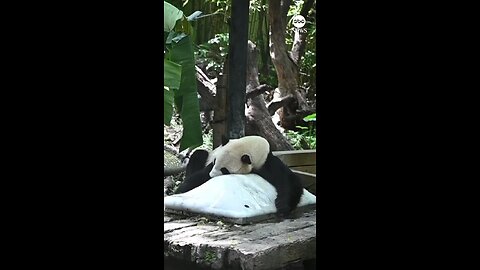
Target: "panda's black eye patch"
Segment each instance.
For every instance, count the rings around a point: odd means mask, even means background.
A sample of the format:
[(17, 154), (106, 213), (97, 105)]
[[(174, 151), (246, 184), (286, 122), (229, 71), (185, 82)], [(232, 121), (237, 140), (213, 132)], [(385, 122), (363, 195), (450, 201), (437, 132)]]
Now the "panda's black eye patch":
[(226, 168), (224, 167), (219, 170), (223, 173), (222, 174), (226, 175), (224, 174), (230, 174), (229, 170)]
[(249, 156), (247, 155), (243, 155), (241, 158), (241, 160), (243, 163), (250, 164), (252, 163)]

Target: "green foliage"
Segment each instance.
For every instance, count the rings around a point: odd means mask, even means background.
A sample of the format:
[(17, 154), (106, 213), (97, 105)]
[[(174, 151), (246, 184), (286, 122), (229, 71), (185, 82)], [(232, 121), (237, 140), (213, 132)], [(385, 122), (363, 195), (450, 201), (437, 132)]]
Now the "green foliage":
[(293, 17), (295, 15), (300, 14), (300, 12), (303, 6), (304, 2), (303, 0), (295, 0), (297, 1), (293, 1), (292, 5), (291, 5), (289, 10), (287, 14), (287, 17)]
[(259, 74), (259, 81), (268, 85), (274, 86), (278, 85), (278, 80), (276, 75), (276, 71), (274, 67), (275, 66), (269, 66), (269, 72), (265, 73), (261, 72)]
[(230, 16), (230, 1), (212, 1), (208, 0), (198, 1), (199, 0), (189, 1), (171, 0), (175, 5), (183, 10), (185, 14), (193, 14), (197, 11), (201, 11), (203, 13), (195, 20), (191, 22), (194, 30), (193, 40), (195, 44), (200, 44), (204, 43), (213, 37), (215, 33), (228, 32), (227, 20)]
[(213, 263), (217, 259), (217, 255), (214, 252), (208, 251), (205, 252), (204, 260), (209, 263)]
[(164, 32), (168, 32), (172, 31), (177, 24), (177, 21), (183, 18), (183, 12), (171, 4), (167, 2), (164, 1), (164, 14), (165, 14), (169, 15), (164, 17)]
[(300, 69), (300, 82), (304, 85), (316, 85), (316, 29), (314, 24), (308, 23), (306, 24), (308, 32), (306, 40), (306, 45), (305, 54), (301, 60)]
[(249, 8), (251, 12), (257, 12), (264, 11), (266, 10), (268, 6), (266, 1), (258, 0), (250, 0), (250, 4)]
[(298, 126), (299, 131), (288, 130), (286, 134), (287, 138), (294, 148), (296, 150), (316, 149), (316, 129), (315, 125), (316, 119), (316, 113), (314, 113), (305, 117), (303, 120), (308, 123), (308, 127)]
[(191, 35), (193, 30), (187, 19), (184, 15), (182, 11), (178, 9), (170, 3), (164, 1), (164, 16), (164, 28), (164, 32), (170, 32), (173, 30), (178, 33), (183, 33), (187, 35)]
[(306, 122), (316, 122), (316, 113), (314, 113), (312, 114), (307, 116), (302, 119)]
[(218, 73), (222, 72), (223, 68), (228, 52), (229, 41), (229, 37), (228, 33), (220, 33), (215, 35), (215, 37), (211, 39), (206, 43), (200, 45), (196, 47), (195, 53), (198, 63), (202, 63), (206, 65), (206, 71), (208, 72), (215, 71), (218, 75)]
[(295, 150), (299, 150), (316, 149), (316, 129), (317, 128), (313, 127), (306, 128), (308, 127), (296, 127), (303, 129), (300, 131), (296, 131), (288, 130), (286, 133), (287, 138), (290, 143), (291, 143)]
[(181, 79), (181, 72), (182, 70), (180, 65), (171, 61), (164, 59), (164, 123), (170, 123), (172, 117), (173, 111), (174, 91), (178, 91), (180, 87)]
[(180, 146), (180, 152), (190, 147), (195, 147), (202, 144), (202, 137), (199, 107), (199, 103), (196, 85), (196, 74), (193, 47), (191, 36), (192, 29), (187, 19), (179, 9), (164, 1), (164, 30), (168, 36), (165, 42), (164, 47), (166, 50), (164, 57), (164, 107), (164, 124), (170, 125), (174, 107), (179, 113), (183, 124), (183, 134)]
[(213, 129), (210, 129), (209, 132), (204, 134), (203, 136), (203, 140), (204, 144), (201, 147), (204, 149), (208, 149), (206, 150), (212, 151), (213, 149)]

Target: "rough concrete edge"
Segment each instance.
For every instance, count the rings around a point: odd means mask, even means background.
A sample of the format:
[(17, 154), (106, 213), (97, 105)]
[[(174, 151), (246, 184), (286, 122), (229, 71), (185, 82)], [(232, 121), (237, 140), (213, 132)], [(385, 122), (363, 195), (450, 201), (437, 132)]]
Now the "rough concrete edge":
[[(189, 211), (184, 210), (180, 210), (165, 208), (165, 213), (168, 213), (183, 216), (187, 218), (195, 218), (201, 216), (213, 220), (231, 223), (241, 225), (249, 225), (275, 219), (276, 217), (275, 213), (265, 214), (253, 217), (239, 218), (232, 218), (219, 216), (211, 214), (207, 214)], [(294, 216), (298, 219), (298, 216), (308, 212), (312, 210), (316, 210), (316, 204), (309, 204), (297, 208), (292, 214)]]

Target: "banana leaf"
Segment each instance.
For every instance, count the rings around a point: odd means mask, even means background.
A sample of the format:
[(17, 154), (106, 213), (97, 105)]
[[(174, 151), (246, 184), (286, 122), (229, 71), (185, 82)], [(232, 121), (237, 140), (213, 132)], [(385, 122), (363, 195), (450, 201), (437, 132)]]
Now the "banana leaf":
[(200, 117), (199, 102), (197, 89), (196, 74), (193, 46), (192, 41), (190, 36), (186, 36), (177, 43), (171, 43), (169, 47), (168, 59), (173, 62), (180, 64), (182, 67), (181, 83), (178, 91), (175, 91), (175, 95), (174, 100), (176, 109), (180, 114), (183, 124), (184, 129), (180, 147), (180, 152), (189, 147), (195, 147), (201, 145), (203, 142)]
[(181, 65), (175, 63), (164, 58), (164, 124), (170, 125), (171, 120), (173, 112), (174, 92), (180, 88), (181, 78), (181, 73), (182, 69)]

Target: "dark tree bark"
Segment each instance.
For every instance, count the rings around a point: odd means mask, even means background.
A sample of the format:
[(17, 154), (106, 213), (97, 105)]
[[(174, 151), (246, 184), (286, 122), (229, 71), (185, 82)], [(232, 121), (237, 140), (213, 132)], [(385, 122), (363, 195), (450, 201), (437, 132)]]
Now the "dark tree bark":
[(287, 150), (293, 150), (292, 146), (277, 128), (272, 121), (272, 119), (266, 105), (264, 98), (259, 89), (266, 89), (260, 85), (258, 77), (257, 57), (258, 51), (253, 43), (249, 40), (248, 44), (247, 61), (247, 97), (251, 97), (247, 99), (246, 118), (246, 124), (245, 131), (246, 135), (258, 135), (263, 137), (269, 141), (272, 151)]
[(244, 27), (249, 24), (249, 2), (244, 0), (232, 0), (229, 39), (229, 63), (229, 75), (227, 92), (227, 96), (229, 104), (229, 111), (227, 119), (227, 130), (228, 138), (234, 139), (243, 137), (245, 134), (245, 117), (244, 112), (246, 89), (246, 73), (245, 73), (247, 58), (247, 52), (246, 48), (248, 41), (248, 27)]
[(186, 166), (181, 166), (177, 167), (173, 167), (173, 168), (168, 167), (164, 167), (164, 177), (174, 175), (185, 171), (186, 170)]

